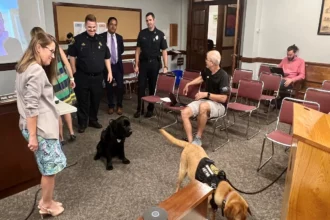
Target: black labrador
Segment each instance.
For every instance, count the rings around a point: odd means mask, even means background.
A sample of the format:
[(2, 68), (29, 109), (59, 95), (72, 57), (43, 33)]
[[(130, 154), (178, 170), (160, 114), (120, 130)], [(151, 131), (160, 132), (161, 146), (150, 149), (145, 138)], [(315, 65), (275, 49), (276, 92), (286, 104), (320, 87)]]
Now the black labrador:
[(108, 127), (102, 131), (100, 140), (97, 146), (97, 152), (95, 156), (94, 155), (94, 160), (99, 160), (101, 157), (105, 157), (107, 161), (106, 164), (106, 170), (112, 170), (113, 168), (112, 162), (112, 158), (117, 156), (121, 159), (124, 164), (129, 164), (130, 162), (125, 156), (124, 146), (125, 140), (128, 137), (132, 134), (132, 131), (129, 118), (125, 116), (121, 116), (114, 120), (110, 120)]

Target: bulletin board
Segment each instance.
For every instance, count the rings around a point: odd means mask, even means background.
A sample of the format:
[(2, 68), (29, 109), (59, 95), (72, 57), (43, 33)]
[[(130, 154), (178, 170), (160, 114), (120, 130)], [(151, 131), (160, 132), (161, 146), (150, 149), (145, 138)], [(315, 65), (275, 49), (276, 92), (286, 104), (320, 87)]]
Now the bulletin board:
[(109, 17), (116, 17), (118, 21), (117, 32), (118, 34), (122, 35), (125, 42), (136, 42), (138, 34), (141, 29), (141, 13), (142, 13), (141, 9), (124, 8), (94, 5), (76, 4), (69, 3), (53, 2), (54, 23), (55, 27), (55, 32), (56, 40), (61, 44), (65, 44), (67, 37), (66, 37), (69, 32), (74, 33), (74, 22), (84, 22), (86, 15), (91, 14), (95, 15), (98, 22), (102, 22), (107, 23)]

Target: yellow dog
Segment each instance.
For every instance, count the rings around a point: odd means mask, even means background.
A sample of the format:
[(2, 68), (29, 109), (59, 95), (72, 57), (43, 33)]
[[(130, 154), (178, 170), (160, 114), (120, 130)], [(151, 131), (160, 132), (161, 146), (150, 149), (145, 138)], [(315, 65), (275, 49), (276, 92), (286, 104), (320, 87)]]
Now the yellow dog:
[[(222, 209), (224, 216), (229, 220), (246, 220), (248, 213), (252, 214), (251, 213), (247, 203), (243, 197), (231, 187), (227, 181), (222, 181), (215, 187), (214, 200), (215, 204)], [(200, 165), (201, 160), (205, 159), (208, 160), (209, 158), (203, 148), (199, 146), (178, 139), (174, 137), (167, 132), (163, 129), (160, 129), (160, 132), (172, 143), (183, 148), (184, 148), (181, 155), (179, 173), (177, 182), (176, 187), (176, 192), (180, 189), (181, 183), (187, 174), (190, 180), (196, 179), (196, 172)], [(214, 165), (210, 165), (203, 169), (203, 171), (208, 171), (212, 172), (217, 176), (219, 171)], [(209, 197), (209, 202), (211, 199)]]

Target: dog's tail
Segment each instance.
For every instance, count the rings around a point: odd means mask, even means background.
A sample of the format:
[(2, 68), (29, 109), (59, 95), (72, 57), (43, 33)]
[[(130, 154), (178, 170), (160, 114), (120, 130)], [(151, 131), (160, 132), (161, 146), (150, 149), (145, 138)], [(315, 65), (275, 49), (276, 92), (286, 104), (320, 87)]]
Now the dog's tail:
[(162, 135), (163, 135), (172, 143), (176, 145), (184, 148), (188, 143), (188, 142), (180, 140), (176, 138), (163, 129), (160, 129), (160, 133), (162, 133)]

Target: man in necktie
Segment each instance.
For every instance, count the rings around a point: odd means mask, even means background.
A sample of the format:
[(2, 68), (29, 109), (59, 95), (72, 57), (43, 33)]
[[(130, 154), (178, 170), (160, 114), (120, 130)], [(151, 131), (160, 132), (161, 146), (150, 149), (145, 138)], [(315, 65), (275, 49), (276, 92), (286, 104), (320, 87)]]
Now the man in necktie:
[[(123, 108), (122, 104), (124, 88), (123, 79), (123, 69), (122, 58), (121, 56), (124, 51), (123, 39), (122, 36), (117, 33), (116, 34), (118, 20), (114, 17), (110, 17), (107, 24), (108, 26), (108, 31), (101, 34), (107, 41), (107, 45), (110, 51), (111, 55), (111, 64), (112, 72), (114, 80), (110, 83), (106, 81), (106, 86), (108, 102), (108, 114), (113, 114), (115, 110), (117, 106), (116, 111), (119, 116), (123, 113)], [(115, 106), (114, 95), (115, 91), (114, 86), (116, 86), (116, 104)]]

